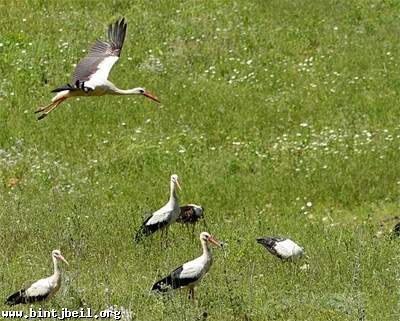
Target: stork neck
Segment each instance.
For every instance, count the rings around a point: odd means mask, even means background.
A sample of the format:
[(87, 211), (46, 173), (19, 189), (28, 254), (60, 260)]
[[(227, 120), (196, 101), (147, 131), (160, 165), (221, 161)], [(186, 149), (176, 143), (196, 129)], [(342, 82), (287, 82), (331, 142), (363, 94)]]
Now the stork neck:
[(174, 182), (171, 181), (170, 186), (170, 201), (177, 201), (178, 199), (178, 197), (176, 191), (176, 187), (174, 183)]
[(54, 275), (60, 275), (61, 273), (61, 271), (58, 266), (58, 261), (54, 256), (53, 258), (53, 263), (54, 271)]
[(203, 256), (206, 256), (207, 258), (211, 258), (211, 252), (208, 245), (208, 242), (202, 239), (201, 238), (201, 242), (203, 251)]
[(114, 86), (113, 91), (114, 94), (119, 95), (128, 95), (139, 94), (141, 93), (137, 90), (140, 88), (125, 89), (121, 89)]

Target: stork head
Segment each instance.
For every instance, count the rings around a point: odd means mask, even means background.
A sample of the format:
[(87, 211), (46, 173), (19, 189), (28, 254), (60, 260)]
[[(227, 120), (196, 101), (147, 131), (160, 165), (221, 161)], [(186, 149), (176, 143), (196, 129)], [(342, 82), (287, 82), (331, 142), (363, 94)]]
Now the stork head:
[(147, 91), (143, 88), (141, 87), (137, 87), (139, 88), (135, 88), (134, 91), (137, 94), (142, 95), (158, 103), (160, 103), (160, 101), (153, 95)]
[(173, 185), (176, 186), (181, 190), (181, 186), (180, 181), (178, 175), (174, 174), (172, 175), (171, 176), (171, 184), (175, 184)]
[(200, 240), (203, 241), (209, 242), (219, 247), (223, 246), (221, 244), (221, 243), (207, 232), (202, 232), (200, 235)]
[(53, 250), (52, 253), (52, 257), (57, 260), (61, 260), (62, 261), (68, 265), (70, 264), (66, 261), (66, 260), (61, 253), (61, 251), (59, 250)]

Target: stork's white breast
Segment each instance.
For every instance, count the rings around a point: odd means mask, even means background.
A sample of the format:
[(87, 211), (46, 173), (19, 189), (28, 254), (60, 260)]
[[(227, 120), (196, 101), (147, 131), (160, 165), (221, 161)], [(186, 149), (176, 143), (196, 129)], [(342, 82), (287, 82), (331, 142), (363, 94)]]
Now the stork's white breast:
[(290, 239), (286, 239), (286, 240), (279, 242), (277, 242), (274, 248), (279, 255), (286, 259), (290, 258), (294, 258), (302, 256), (304, 254), (304, 250), (297, 244), (291, 240)]

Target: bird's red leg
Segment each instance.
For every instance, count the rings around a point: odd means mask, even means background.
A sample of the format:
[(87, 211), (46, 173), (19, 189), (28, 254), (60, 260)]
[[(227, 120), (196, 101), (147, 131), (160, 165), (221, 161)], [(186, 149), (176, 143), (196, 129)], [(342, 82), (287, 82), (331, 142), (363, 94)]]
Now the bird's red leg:
[(44, 109), (43, 112), (45, 112), (47, 114), (54, 110), (54, 109), (58, 107), (59, 104), (63, 102), (66, 98), (61, 98), (56, 101), (55, 100), (55, 104)]
[[(38, 120), (42, 119), (48, 115), (51, 112), (59, 106), (66, 98), (60, 98), (51, 104), (40, 110), (41, 113), (42, 112), (44, 113), (38, 117)], [(39, 111), (37, 111), (35, 112), (39, 112)]]
[(56, 103), (54, 102), (53, 102), (48, 105), (43, 107), (39, 107), (35, 112), (36, 113), (42, 112), (46, 109), (54, 105)]

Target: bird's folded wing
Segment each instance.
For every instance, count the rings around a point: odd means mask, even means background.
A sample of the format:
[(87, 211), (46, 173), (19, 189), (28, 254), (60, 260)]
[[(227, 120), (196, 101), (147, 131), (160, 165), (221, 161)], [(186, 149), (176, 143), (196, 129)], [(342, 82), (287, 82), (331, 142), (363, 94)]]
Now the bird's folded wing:
[(163, 223), (167, 223), (170, 218), (171, 209), (163, 207), (163, 208), (153, 213), (154, 214), (150, 217), (146, 223), (146, 225), (150, 225)]
[(293, 253), (295, 249), (295, 244), (289, 240), (284, 240), (286, 241), (276, 243), (275, 249), (281, 256), (285, 258), (290, 257)]
[(186, 286), (197, 281), (198, 280), (200, 275), (199, 270), (190, 268), (184, 268), (184, 265), (176, 269), (171, 273), (170, 278), (173, 288), (181, 287)]
[(50, 282), (46, 279), (41, 279), (32, 284), (30, 287), (25, 290), (25, 295), (29, 297), (46, 297), (51, 291), (51, 287)]
[(183, 278), (191, 279), (195, 278), (197, 279), (200, 275), (203, 267), (202, 262), (200, 258), (197, 258), (182, 265), (182, 269), (179, 274), (180, 277)]

